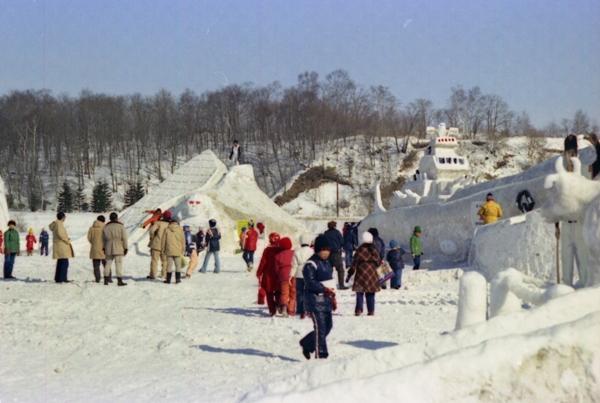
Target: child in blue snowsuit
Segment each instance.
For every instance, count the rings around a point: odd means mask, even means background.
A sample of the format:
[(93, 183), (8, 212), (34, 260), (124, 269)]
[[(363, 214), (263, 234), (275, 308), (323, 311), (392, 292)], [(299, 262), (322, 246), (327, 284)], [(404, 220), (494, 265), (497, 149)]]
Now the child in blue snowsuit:
[[(303, 270), (304, 282), (304, 309), (313, 321), (314, 330), (305, 336), (300, 342), (303, 354), (306, 359), (310, 359), (313, 352), (317, 359), (324, 359), (328, 357), (328, 352), (326, 339), (333, 326), (332, 313), (336, 308), (335, 293), (335, 283), (333, 280), (333, 269), (329, 259), (331, 248), (328, 239), (321, 234), (315, 241), (314, 247), (315, 253), (304, 266)], [(333, 283), (328, 288), (329, 283)]]
[(48, 256), (49, 235), (49, 234), (43, 227), (38, 238), (40, 242), (40, 252), (42, 256)]
[(393, 240), (389, 243), (390, 251), (388, 251), (386, 258), (391, 268), (394, 273), (394, 276), (391, 280), (391, 288), (396, 289), (400, 289), (402, 284), (402, 272), (404, 268), (404, 264), (402, 256), (407, 252), (400, 247), (397, 241)]

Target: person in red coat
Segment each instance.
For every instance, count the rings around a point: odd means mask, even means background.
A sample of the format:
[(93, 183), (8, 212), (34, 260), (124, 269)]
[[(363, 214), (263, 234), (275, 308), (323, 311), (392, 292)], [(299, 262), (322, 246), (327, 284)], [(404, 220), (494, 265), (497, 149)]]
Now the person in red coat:
[(30, 228), (27, 235), (26, 236), (25, 241), (26, 239), (26, 248), (27, 254), (28, 256), (32, 256), (35, 245), (37, 242), (37, 240), (33, 232), (33, 229)]
[(276, 269), (279, 287), (279, 300), (278, 311), (281, 316), (294, 316), (296, 309), (296, 296), (295, 281), (292, 281), (291, 274), (294, 255), (294, 251), (292, 249), (292, 242), (290, 238), (284, 237), (279, 241), (280, 251), (275, 257)]
[(261, 288), (265, 290), (267, 303), (270, 315), (275, 316), (277, 309), (277, 294), (279, 286), (277, 277), (275, 259), (280, 250), (279, 245), (280, 235), (276, 233), (271, 233), (269, 236), (269, 245), (263, 252), (259, 266), (256, 274)]
[(253, 270), (254, 260), (254, 255), (257, 248), (257, 244), (259, 235), (257, 230), (254, 227), (254, 223), (250, 221), (249, 227), (246, 232), (243, 239), (243, 258), (247, 266), (247, 271), (250, 272)]

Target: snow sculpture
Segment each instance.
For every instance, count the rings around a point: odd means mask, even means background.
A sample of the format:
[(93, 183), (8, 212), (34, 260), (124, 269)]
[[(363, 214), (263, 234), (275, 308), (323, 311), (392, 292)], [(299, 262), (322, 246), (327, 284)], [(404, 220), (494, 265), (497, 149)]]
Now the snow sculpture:
[(486, 321), (487, 301), (487, 283), (484, 277), (478, 272), (472, 271), (464, 273), (460, 279), (459, 290), (459, 298), (458, 311), (456, 323), (456, 330), (479, 323)]
[(0, 176), (0, 227), (3, 231), (7, 228), (7, 224), (9, 220), (8, 206), (7, 202), (6, 197), (5, 185), (3, 180)]
[(600, 225), (600, 217), (598, 213), (600, 202), (600, 182), (587, 179), (581, 173), (581, 163), (579, 159), (573, 157), (574, 172), (569, 172), (564, 168), (562, 156), (556, 160), (555, 169), (556, 173), (550, 175), (546, 178), (545, 187), (553, 194), (544, 205), (542, 211), (545, 218), (550, 222), (570, 222), (570, 225), (561, 225), (561, 247), (564, 277), (569, 281), (572, 277), (572, 262), (576, 257), (580, 274), (580, 281), (578, 285), (583, 287), (600, 284), (600, 257), (598, 247), (600, 240), (600, 233), (598, 229)]
[(564, 285), (546, 285), (544, 282), (525, 275), (512, 267), (499, 273), (493, 280), (490, 287), (490, 318), (497, 316), (519, 311), (521, 309), (523, 302), (530, 303), (534, 305), (541, 305), (552, 299), (569, 293), (575, 291), (571, 287)]

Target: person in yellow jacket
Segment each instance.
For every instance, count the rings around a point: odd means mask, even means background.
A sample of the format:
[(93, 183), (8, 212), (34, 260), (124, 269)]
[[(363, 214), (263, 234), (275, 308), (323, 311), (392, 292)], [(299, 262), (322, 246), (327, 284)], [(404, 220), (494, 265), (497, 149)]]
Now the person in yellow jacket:
[(503, 214), (501, 206), (496, 202), (492, 193), (488, 193), (486, 198), (486, 202), (480, 207), (478, 214), (485, 225), (495, 223), (498, 219), (502, 218)]

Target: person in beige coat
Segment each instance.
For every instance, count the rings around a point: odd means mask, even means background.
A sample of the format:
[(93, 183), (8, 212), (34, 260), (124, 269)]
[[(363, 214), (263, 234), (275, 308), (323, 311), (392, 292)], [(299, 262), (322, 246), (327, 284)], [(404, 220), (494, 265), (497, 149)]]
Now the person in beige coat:
[(106, 263), (104, 271), (104, 284), (108, 286), (113, 261), (115, 261), (118, 286), (126, 286), (127, 284), (123, 282), (123, 257), (128, 253), (128, 246), (127, 233), (123, 224), (118, 221), (118, 216), (116, 212), (112, 212), (109, 217), (110, 222), (104, 226), (103, 232), (104, 250), (106, 257)]
[(149, 236), (150, 238), (149, 245), (151, 252), (151, 259), (150, 274), (146, 277), (149, 279), (154, 279), (156, 278), (159, 262), (161, 265), (161, 270), (160, 277), (165, 279), (167, 268), (167, 257), (162, 253), (164, 233), (168, 226), (171, 219), (171, 211), (165, 211), (162, 216), (161, 219), (153, 223), (149, 231)]
[[(89, 256), (93, 264), (93, 270), (96, 283), (100, 282), (102, 275), (101, 276), (100, 266), (106, 266), (106, 257), (104, 251), (103, 231), (105, 224), (105, 217), (101, 214), (89, 229), (87, 235), (88, 242), (90, 243), (90, 252)], [(112, 282), (110, 278), (108, 282)]]
[(182, 263), (181, 260), (185, 253), (185, 236), (182, 228), (176, 220), (172, 220), (169, 224), (164, 234), (163, 241), (162, 252), (167, 258), (167, 275), (164, 283), (170, 284), (172, 278), (173, 266), (175, 266), (176, 272), (176, 284), (181, 282)]
[(73, 249), (67, 232), (64, 223), (66, 216), (63, 212), (59, 212), (55, 221), (50, 224), (49, 228), (52, 232), (53, 236), (53, 257), (56, 261), (55, 282), (58, 283), (68, 283), (68, 275), (69, 259), (74, 257)]

